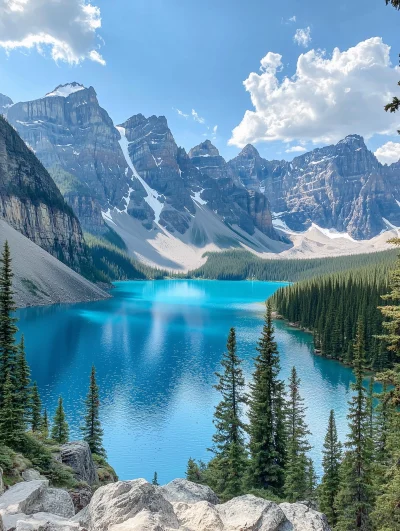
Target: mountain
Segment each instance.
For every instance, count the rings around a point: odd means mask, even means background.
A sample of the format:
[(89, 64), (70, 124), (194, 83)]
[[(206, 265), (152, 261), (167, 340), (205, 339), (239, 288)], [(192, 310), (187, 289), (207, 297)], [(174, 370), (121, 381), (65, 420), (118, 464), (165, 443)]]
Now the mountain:
[(0, 93), (0, 114), (3, 114), (7, 112), (8, 108), (12, 105), (13, 105), (13, 101), (7, 96), (4, 95)]
[(130, 170), (126, 171), (126, 164), (119, 144), (120, 136), (107, 112), (99, 105), (94, 87), (87, 88), (75, 82), (69, 84), (59, 86), (44, 97), (33, 101), (17, 103), (7, 110), (7, 119), (17, 130), (26, 143), (30, 146), (61, 189), (65, 198), (74, 210), (86, 230), (95, 233), (101, 233), (107, 231), (101, 212), (109, 207), (123, 209), (125, 205), (124, 199), (127, 195), (131, 178)]
[(0, 116), (0, 217), (21, 233), (54, 256), (78, 271), (82, 271), (90, 264), (80, 225), (72, 210), (66, 203), (58, 188), (46, 170), (36, 157), (6, 120)]
[(294, 158), (292, 162), (282, 161), (268, 161), (261, 158), (257, 150), (252, 146), (246, 146), (238, 156), (229, 162), (229, 166), (239, 177), (247, 189), (261, 191), (267, 196), (275, 213), (275, 225), (295, 231), (303, 231), (314, 224), (324, 228), (346, 233), (355, 239), (360, 240), (373, 238), (389, 228), (400, 226), (399, 189), (400, 163), (390, 166), (382, 165), (367, 148), (362, 137), (355, 135), (349, 135), (335, 145), (319, 148)]

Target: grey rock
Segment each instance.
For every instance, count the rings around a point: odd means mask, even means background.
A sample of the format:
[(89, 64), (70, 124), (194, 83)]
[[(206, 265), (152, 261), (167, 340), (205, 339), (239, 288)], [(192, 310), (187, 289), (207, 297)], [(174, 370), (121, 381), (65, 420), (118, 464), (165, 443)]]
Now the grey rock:
[(173, 503), (174, 510), (179, 522), (180, 526), (187, 531), (224, 531), (224, 524), (215, 506), (206, 501), (201, 501), (194, 504), (188, 504), (183, 502)]
[(0, 466), (0, 495), (4, 493), (5, 489), (3, 478), (3, 471)]
[(279, 531), (332, 531), (327, 521), (326, 516), (304, 505), (297, 503), (293, 504), (287, 503), (283, 503), (279, 505), (284, 513), (287, 520), (279, 529)]
[(10, 106), (13, 105), (13, 101), (8, 96), (1, 94), (0, 95), (0, 114), (6, 114)]
[(91, 499), (93, 495), (92, 489), (87, 485), (83, 484), (73, 489), (70, 489), (68, 492), (72, 499), (73, 504), (75, 509), (75, 513), (78, 513), (85, 508), (89, 504)]
[(61, 446), (61, 459), (63, 463), (71, 468), (74, 472), (75, 476), (79, 481), (83, 481), (91, 485), (98, 482), (98, 477), (89, 446), (85, 441), (74, 441)]
[(4, 517), (6, 515), (21, 513), (28, 514), (30, 513), (32, 508), (40, 498), (48, 487), (49, 483), (48, 480), (36, 480), (34, 481), (17, 483), (5, 492), (0, 498), (0, 516)]
[(54, 488), (46, 488), (40, 496), (38, 500), (29, 508), (29, 512), (25, 511), (27, 514), (40, 513), (49, 513), (66, 518), (72, 518), (75, 514), (75, 508), (70, 494), (65, 490)]
[(45, 480), (46, 478), (40, 474), (41, 473), (34, 469), (27, 469), (23, 471), (21, 475), (24, 481)]
[(286, 519), (283, 511), (276, 503), (259, 498), (252, 495), (246, 495), (235, 498), (224, 504), (218, 505), (216, 508), (224, 525), (224, 529), (231, 531), (238, 530), (277, 531), (281, 531), (281, 525)]
[(17, 520), (15, 530), (18, 531), (79, 531), (80, 527), (78, 523), (56, 515), (44, 512), (31, 515), (21, 515)]
[(176, 479), (159, 489), (161, 493), (169, 502), (183, 502), (191, 504), (201, 501), (205, 501), (215, 505), (219, 503), (219, 500), (215, 493), (207, 486), (193, 483), (184, 479)]

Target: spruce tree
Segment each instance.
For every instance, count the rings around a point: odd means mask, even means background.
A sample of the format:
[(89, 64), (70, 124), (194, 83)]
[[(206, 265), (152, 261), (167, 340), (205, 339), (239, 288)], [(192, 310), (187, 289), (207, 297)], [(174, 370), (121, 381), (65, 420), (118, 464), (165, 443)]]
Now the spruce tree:
[(152, 482), (153, 485), (157, 486), (159, 485), (158, 480), (158, 476), (157, 472), (154, 472), (154, 474)]
[(15, 337), (17, 330), (16, 324), (17, 320), (13, 315), (16, 309), (13, 297), (12, 284), (13, 275), (11, 267), (11, 257), (8, 242), (5, 242), (4, 249), (0, 261), (0, 407), (3, 402), (3, 393), (5, 384), (8, 377), (10, 377), (11, 384), (15, 391), (16, 383), (16, 374), (15, 370), (16, 358), (16, 352)]
[(41, 413), (42, 409), (42, 404), (37, 384), (38, 383), (34, 382), (31, 392), (31, 428), (33, 432), (37, 432), (41, 429), (42, 421), (42, 417)]
[(64, 444), (68, 442), (69, 438), (69, 429), (68, 424), (66, 420), (62, 397), (59, 397), (51, 431), (51, 438), (60, 444)]
[(30, 369), (26, 359), (25, 351), (24, 336), (22, 336), (18, 348), (16, 360), (16, 381), (17, 387), (16, 391), (18, 399), (21, 405), (24, 410), (24, 419), (26, 424), (30, 421), (30, 391), (29, 387), (30, 383)]
[(364, 333), (362, 321), (359, 320), (354, 349), (354, 369), (356, 381), (352, 386), (353, 396), (349, 402), (349, 412), (348, 416), (350, 432), (345, 443), (346, 450), (340, 471), (340, 488), (336, 500), (336, 508), (338, 517), (335, 529), (339, 531), (370, 530), (372, 526), (370, 514), (372, 509), (373, 499), (373, 465), (372, 461), (373, 445), (370, 435), (370, 417), (368, 409), (368, 401), (367, 392), (363, 384), (363, 369), (365, 357), (364, 342)]
[(83, 438), (89, 445), (91, 452), (100, 456), (106, 457), (106, 453), (102, 443), (103, 433), (99, 416), (100, 401), (99, 398), (99, 388), (96, 381), (96, 373), (94, 365), (91, 371), (89, 390), (86, 400), (86, 414), (84, 420), (84, 424), (81, 430), (83, 433)]
[(284, 469), (286, 458), (286, 441), (284, 411), (284, 383), (279, 379), (280, 365), (279, 354), (274, 337), (274, 329), (272, 319), (272, 304), (268, 301), (262, 333), (257, 346), (258, 355), (255, 359), (255, 369), (250, 387), (251, 393), (250, 398), (249, 417), (250, 453), (249, 482), (250, 486), (257, 489), (264, 488), (270, 488), (278, 491), (282, 489), (284, 481)]
[(332, 526), (336, 524), (337, 515), (335, 501), (339, 489), (340, 481), (340, 475), (339, 475), (342, 452), (342, 446), (338, 439), (334, 410), (331, 410), (328, 425), (327, 431), (324, 442), (323, 457), (323, 476), (318, 491), (319, 506), (321, 511), (327, 516), (329, 522)]
[(185, 475), (187, 480), (194, 483), (200, 483), (202, 478), (201, 476), (201, 472), (200, 468), (197, 464), (194, 459), (190, 458), (189, 458)]
[(10, 375), (8, 373), (3, 389), (3, 403), (0, 409), (0, 438), (2, 443), (13, 448), (18, 449), (24, 437), (25, 428), (24, 417), (24, 410), (15, 395), (15, 387)]
[(213, 446), (211, 450), (215, 456), (213, 460), (213, 469), (216, 473), (215, 482), (215, 488), (222, 497), (230, 498), (241, 494), (244, 473), (246, 466), (245, 432), (246, 428), (242, 420), (242, 406), (248, 401), (244, 391), (245, 384), (241, 366), (241, 361), (237, 355), (237, 350), (235, 328), (230, 328), (227, 344), (227, 350), (224, 354), (221, 363), (224, 372), (215, 374), (219, 379), (219, 383), (213, 387), (222, 394), (222, 401), (216, 406), (213, 421), (216, 431), (213, 437)]
[(47, 439), (49, 436), (49, 425), (47, 409), (45, 408), (44, 410), (43, 417), (41, 425), (41, 434), (44, 439)]
[(304, 499), (309, 491), (310, 477), (309, 469), (310, 469), (309, 459), (307, 453), (311, 449), (307, 437), (310, 433), (305, 422), (305, 408), (299, 391), (300, 383), (295, 366), (293, 367), (289, 383), (289, 395), (287, 405), (287, 461), (285, 471), (285, 479), (284, 490), (288, 501), (293, 502)]

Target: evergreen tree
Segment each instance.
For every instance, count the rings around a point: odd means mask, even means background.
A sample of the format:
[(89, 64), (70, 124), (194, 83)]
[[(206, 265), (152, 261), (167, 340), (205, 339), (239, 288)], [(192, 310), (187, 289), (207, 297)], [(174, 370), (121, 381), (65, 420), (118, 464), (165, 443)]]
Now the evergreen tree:
[(20, 403), (16, 398), (15, 393), (15, 388), (10, 375), (8, 373), (3, 390), (3, 403), (0, 412), (0, 438), (2, 443), (13, 448), (18, 448), (23, 439), (25, 430), (24, 415), (24, 411)]
[(31, 393), (31, 428), (33, 432), (37, 432), (41, 429), (42, 421), (42, 417), (41, 413), (42, 409), (42, 404), (37, 384), (38, 383), (34, 382)]
[(49, 437), (49, 425), (47, 409), (45, 408), (44, 410), (43, 417), (41, 425), (41, 433), (43, 438), (46, 439)]
[(279, 379), (280, 365), (279, 354), (274, 337), (274, 329), (272, 319), (272, 309), (271, 304), (268, 300), (266, 314), (262, 334), (257, 347), (258, 354), (255, 360), (255, 369), (250, 387), (251, 392), (249, 414), (250, 453), (249, 482), (253, 488), (271, 488), (278, 491), (282, 489), (284, 481), (284, 469), (286, 458), (286, 440), (284, 414), (284, 384)]
[(30, 369), (28, 364), (26, 360), (25, 351), (24, 336), (22, 336), (18, 348), (16, 362), (16, 371), (17, 375), (16, 378), (17, 388), (16, 390), (18, 399), (20, 402), (21, 406), (24, 410), (24, 418), (26, 425), (29, 421), (30, 417), (30, 391), (29, 387), (30, 383)]
[(51, 431), (51, 438), (60, 444), (64, 444), (68, 442), (69, 438), (69, 429), (68, 424), (66, 420), (62, 397), (59, 397)]
[(159, 485), (158, 480), (158, 476), (157, 472), (154, 472), (154, 474), (152, 482), (153, 485), (157, 486)]
[(17, 319), (12, 316), (16, 309), (13, 297), (12, 284), (13, 275), (11, 267), (11, 257), (8, 242), (5, 242), (4, 249), (0, 261), (0, 407), (3, 403), (3, 398), (4, 388), (7, 378), (10, 377), (11, 384), (15, 391), (16, 383), (16, 377), (15, 370), (16, 356), (15, 335), (17, 331), (16, 323)]
[(329, 418), (328, 427), (324, 442), (323, 459), (323, 476), (318, 491), (319, 506), (321, 511), (327, 516), (329, 522), (332, 526), (336, 524), (336, 518), (337, 514), (335, 504), (335, 500), (339, 490), (340, 480), (339, 474), (342, 451), (342, 446), (338, 439), (334, 410), (331, 410)]
[(305, 408), (299, 392), (300, 380), (297, 375), (296, 367), (293, 367), (289, 383), (289, 395), (287, 405), (287, 462), (285, 470), (285, 483), (284, 488), (286, 497), (291, 503), (305, 498), (309, 492), (310, 476), (309, 469), (310, 465), (307, 453), (311, 448), (306, 437), (310, 434), (305, 421)]
[(96, 373), (94, 365), (91, 371), (89, 390), (86, 400), (86, 413), (84, 421), (84, 425), (81, 429), (84, 436), (84, 440), (88, 443), (92, 453), (105, 457), (106, 457), (106, 453), (102, 443), (103, 433), (99, 417), (100, 400), (99, 399), (99, 388), (96, 381)]
[(235, 329), (231, 328), (228, 338), (226, 351), (221, 362), (223, 372), (215, 374), (220, 380), (214, 388), (222, 394), (222, 401), (215, 407), (214, 420), (216, 431), (213, 437), (213, 446), (212, 450), (215, 455), (213, 460), (214, 470), (216, 474), (215, 480), (215, 488), (222, 497), (229, 498), (239, 495), (242, 489), (242, 481), (246, 465), (245, 434), (245, 426), (241, 419), (243, 405), (247, 400), (244, 390), (245, 385), (241, 365), (241, 361), (237, 355), (237, 350)]
[(353, 531), (359, 529), (365, 531), (372, 529), (372, 525), (370, 516), (373, 500), (373, 465), (372, 460), (373, 446), (370, 434), (370, 421), (367, 392), (363, 384), (363, 369), (365, 354), (363, 322), (359, 320), (354, 350), (354, 369), (356, 381), (352, 386), (354, 395), (349, 402), (349, 412), (348, 416), (350, 432), (345, 444), (346, 450), (340, 471), (340, 487), (336, 501), (336, 508), (338, 516), (336, 528), (337, 531)]
[(187, 480), (192, 482), (195, 483), (200, 483), (202, 478), (200, 467), (197, 464), (192, 458), (189, 458), (185, 475)]

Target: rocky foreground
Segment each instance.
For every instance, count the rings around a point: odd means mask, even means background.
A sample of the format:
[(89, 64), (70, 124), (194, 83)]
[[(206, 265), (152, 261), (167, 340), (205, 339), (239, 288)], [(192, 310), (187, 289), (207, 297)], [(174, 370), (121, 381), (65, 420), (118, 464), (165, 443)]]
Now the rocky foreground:
[[(97, 471), (86, 443), (77, 442), (62, 446), (61, 458), (74, 472), (82, 487), (73, 492), (62, 489), (51, 487), (48, 480), (32, 469), (23, 474), (24, 481), (13, 485), (0, 496), (0, 531), (109, 531), (168, 531), (172, 530), (197, 531), (331, 531), (324, 515), (300, 503), (293, 504), (285, 503), (279, 504), (249, 495), (241, 496), (221, 505), (215, 494), (209, 487), (192, 483), (183, 479), (177, 479), (162, 487), (152, 485), (143, 479), (115, 482), (97, 488), (98, 482)], [(0, 479), (0, 492), (5, 490)]]

